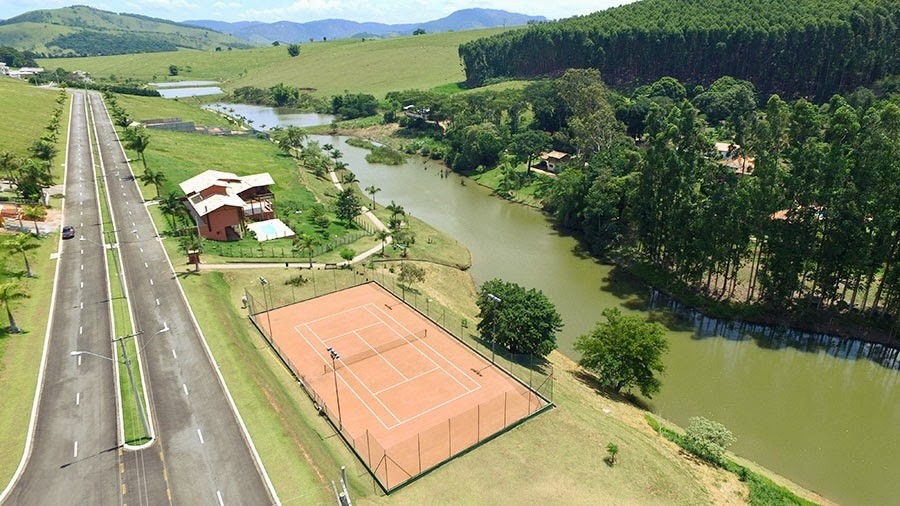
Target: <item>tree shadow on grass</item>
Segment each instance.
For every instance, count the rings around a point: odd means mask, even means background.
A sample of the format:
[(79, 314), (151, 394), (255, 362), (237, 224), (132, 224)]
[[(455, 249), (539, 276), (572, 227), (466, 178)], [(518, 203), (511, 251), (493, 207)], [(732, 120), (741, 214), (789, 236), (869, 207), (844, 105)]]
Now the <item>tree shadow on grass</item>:
[(581, 369), (572, 372), (574, 377), (582, 383), (592, 389), (599, 395), (612, 401), (627, 403), (646, 411), (650, 411), (651, 407), (649, 403), (633, 394), (616, 392), (602, 385), (596, 376)]
[(202, 274), (200, 270), (195, 270), (192, 268), (187, 270), (180, 272), (176, 274), (176, 277), (184, 279), (195, 276), (198, 277)]

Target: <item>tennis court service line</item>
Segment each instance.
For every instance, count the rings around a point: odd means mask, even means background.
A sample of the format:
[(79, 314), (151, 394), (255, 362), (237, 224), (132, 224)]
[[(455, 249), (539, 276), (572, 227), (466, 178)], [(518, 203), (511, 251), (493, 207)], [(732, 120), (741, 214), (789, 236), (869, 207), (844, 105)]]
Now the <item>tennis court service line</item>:
[[(418, 342), (420, 342), (438, 356), (442, 358), (444, 362), (449, 364), (452, 368), (457, 370), (461, 377), (471, 381), (466, 373), (459, 368), (453, 361), (449, 360), (439, 351), (435, 349), (424, 340)], [(391, 315), (386, 312), (379, 306), (372, 304), (385, 318), (378, 315), (373, 313), (373, 316), (382, 320), (387, 319), (391, 321), (401, 328), (408, 335), (413, 334), (408, 328)], [(450, 374), (444, 367), (433, 360), (431, 356), (425, 355), (428, 360), (438, 367), (444, 370), (447, 375), (468, 392), (472, 392), (481, 388), (481, 384), (477, 383), (478, 387), (473, 389), (468, 386), (463, 384), (454, 374)], [(398, 336), (403, 337), (404, 334), (400, 333), (393, 326), (388, 325)], [(418, 349), (416, 344), (411, 345)]]
[[(368, 387), (364, 382), (360, 380), (347, 365), (346, 369), (350, 370), (351, 374), (355, 377), (378, 402), (398, 423), (390, 427), (382, 419), (372, 408), (369, 403), (362, 399), (358, 392), (340, 375), (337, 376), (340, 381), (359, 401), (383, 427), (389, 430), (401, 423), (399, 418), (394, 414), (392, 410), (385, 405)], [(300, 325), (295, 326), (295, 330), (304, 340), (308, 344), (315, 354), (321, 358), (326, 365), (330, 362), (321, 354), (320, 349), (324, 349), (324, 342), (318, 334), (308, 326), (308, 322), (303, 324), (321, 345), (318, 347), (314, 346), (304, 332), (299, 329)], [(336, 374), (336, 370), (331, 373)]]

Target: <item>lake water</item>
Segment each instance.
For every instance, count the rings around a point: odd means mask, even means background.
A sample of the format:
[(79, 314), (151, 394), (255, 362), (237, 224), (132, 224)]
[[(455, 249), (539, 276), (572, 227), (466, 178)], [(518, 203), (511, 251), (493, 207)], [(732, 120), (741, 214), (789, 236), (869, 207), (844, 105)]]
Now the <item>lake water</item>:
[(182, 98), (198, 96), (205, 96), (223, 94), (223, 90), (217, 86), (207, 86), (205, 87), (183, 87), (158, 89), (158, 91), (163, 98), (171, 99), (176, 98)]
[(328, 114), (308, 113), (302, 113), (291, 110), (252, 105), (223, 103), (212, 103), (204, 108), (234, 116), (243, 116), (252, 120), (254, 128), (261, 130), (266, 130), (279, 126), (284, 127), (291, 126), (306, 127), (330, 124), (336, 117)]
[[(900, 373), (868, 344), (838, 339), (784, 335), (774, 339), (771, 330), (752, 326), (736, 327), (732, 324), (665, 312), (671, 349), (667, 356), (662, 391), (649, 403), (655, 412), (685, 427), (691, 416), (701, 415), (725, 423), (739, 439), (732, 450), (842, 504), (900, 504), (900, 491), (893, 480), (895, 460), (900, 453)], [(478, 284), (496, 277), (541, 290), (554, 302), (566, 325), (558, 337), (561, 352), (578, 359), (572, 348), (576, 336), (589, 332), (606, 306), (646, 315), (651, 304), (664, 305), (650, 288), (632, 280), (618, 270), (580, 253), (576, 239), (558, 234), (540, 212), (490, 196), (491, 192), (453, 174), (446, 178), (439, 177), (443, 164), (415, 157), (400, 167), (368, 164), (365, 160), (366, 150), (345, 144), (345, 138), (314, 136), (314, 140), (339, 146), (346, 162), (364, 187), (374, 185), (382, 190), (375, 195), (379, 205), (394, 200), (410, 212), (465, 244), (473, 254), (471, 273)]]

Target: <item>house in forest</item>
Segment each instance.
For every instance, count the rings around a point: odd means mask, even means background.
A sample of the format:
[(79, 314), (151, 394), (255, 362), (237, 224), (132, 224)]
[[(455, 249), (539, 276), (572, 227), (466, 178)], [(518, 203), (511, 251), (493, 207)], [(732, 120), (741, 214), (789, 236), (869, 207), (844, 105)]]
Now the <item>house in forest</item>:
[(245, 231), (244, 220), (257, 221), (269, 220), (275, 218), (274, 205), (274, 195), (270, 189), (274, 182), (269, 173), (240, 176), (231, 173), (213, 170), (208, 170), (181, 183), (180, 186), (186, 195), (186, 204), (198, 230), (200, 236), (210, 240), (227, 241), (240, 239)]
[(731, 168), (739, 175), (748, 175), (752, 173), (755, 167), (755, 159), (746, 157), (738, 145), (728, 142), (715, 142), (715, 149), (720, 159), (720, 163)]
[(554, 174), (558, 173), (561, 168), (560, 165), (570, 160), (570, 154), (563, 152), (554, 150), (547, 152), (541, 153), (538, 158), (539, 160), (535, 167), (535, 168), (549, 172)]

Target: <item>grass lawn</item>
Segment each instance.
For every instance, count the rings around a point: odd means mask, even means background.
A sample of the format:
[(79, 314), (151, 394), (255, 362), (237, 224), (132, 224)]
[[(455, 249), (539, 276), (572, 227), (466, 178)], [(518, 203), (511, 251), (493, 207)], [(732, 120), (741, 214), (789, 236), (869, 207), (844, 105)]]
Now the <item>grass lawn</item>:
[[(38, 63), (46, 68), (62, 67), (68, 70), (83, 70), (99, 78), (114, 76), (134, 78), (150, 82), (173, 80), (212, 80), (221, 82), (225, 91), (244, 86), (269, 87), (282, 82), (297, 87), (314, 89), (317, 96), (328, 97), (348, 91), (370, 93), (381, 99), (387, 92), (405, 89), (429, 89), (465, 81), (465, 75), (458, 56), (459, 44), (505, 31), (511, 28), (497, 28), (370, 40), (346, 39), (324, 42), (302, 43), (299, 57), (291, 58), (285, 46), (219, 52), (184, 50), (173, 52), (58, 59), (41, 59)], [(169, 65), (177, 65), (182, 69), (176, 78), (169, 78), (168, 72)]]
[[(25, 81), (0, 77), (0, 110), (4, 111), (4, 121), (0, 121), (0, 152), (8, 151), (19, 157), (26, 157), (28, 147), (43, 134), (53, 112), (56, 107), (56, 100), (59, 90), (34, 87)], [(60, 137), (62, 141), (62, 150), (58, 156), (58, 163), (64, 157), (65, 141), (65, 121), (67, 121), (68, 107), (68, 102), (65, 107), (66, 116), (61, 119), (61, 126)]]
[[(141, 97), (130, 95), (116, 95), (116, 101), (126, 111), (130, 117), (138, 121), (142, 121), (150, 119), (171, 118), (178, 117), (186, 121), (194, 121), (196, 125), (228, 127), (235, 128), (226, 117), (202, 108), (203, 102), (196, 98), (167, 99), (159, 97)], [(157, 130), (151, 130), (152, 135)]]
[[(0, 283), (15, 279), (20, 281), (30, 297), (14, 302), (10, 306), (18, 325), (25, 332), (18, 334), (8, 334), (5, 316), (0, 317), (0, 378), (0, 390), (3, 394), (0, 412), (0, 487), (5, 487), (20, 462), (24, 449), (43, 346), (49, 318), (49, 297), (53, 287), (56, 264), (49, 256), (57, 251), (59, 236), (57, 232), (39, 240), (40, 248), (29, 253), (28, 258), (36, 278), (25, 278), (24, 263), (21, 257), (13, 257), (5, 253), (0, 256)], [(4, 139), (2, 150), (9, 150), (19, 156), (25, 155), (28, 146), (43, 133), (56, 104), (58, 91), (37, 88), (16, 80), (0, 79), (0, 108), (10, 111), (27, 111), (27, 114), (19, 114), (16, 121), (0, 121), (0, 139)], [(69, 101), (63, 104), (57, 148), (59, 153), (52, 167), (52, 174), (57, 182), (62, 183), (69, 114)], [(61, 209), (61, 198), (51, 198), (50, 209)], [(10, 236), (2, 230), (0, 241)]]
[[(40, 248), (29, 253), (29, 261), (36, 278), (26, 278), (22, 256), (12, 257), (5, 254), (1, 264), (0, 282), (16, 279), (21, 281), (30, 298), (10, 303), (10, 308), (22, 333), (9, 335), (5, 312), (0, 319), (0, 390), (3, 399), (0, 409), (0, 488), (5, 487), (19, 463), (23, 453), (31, 413), (40, 361), (48, 322), (49, 308), (48, 298), (53, 286), (56, 262), (49, 257), (57, 250), (59, 234), (55, 233), (40, 240)], [(9, 236), (1, 234), (0, 241)]]

